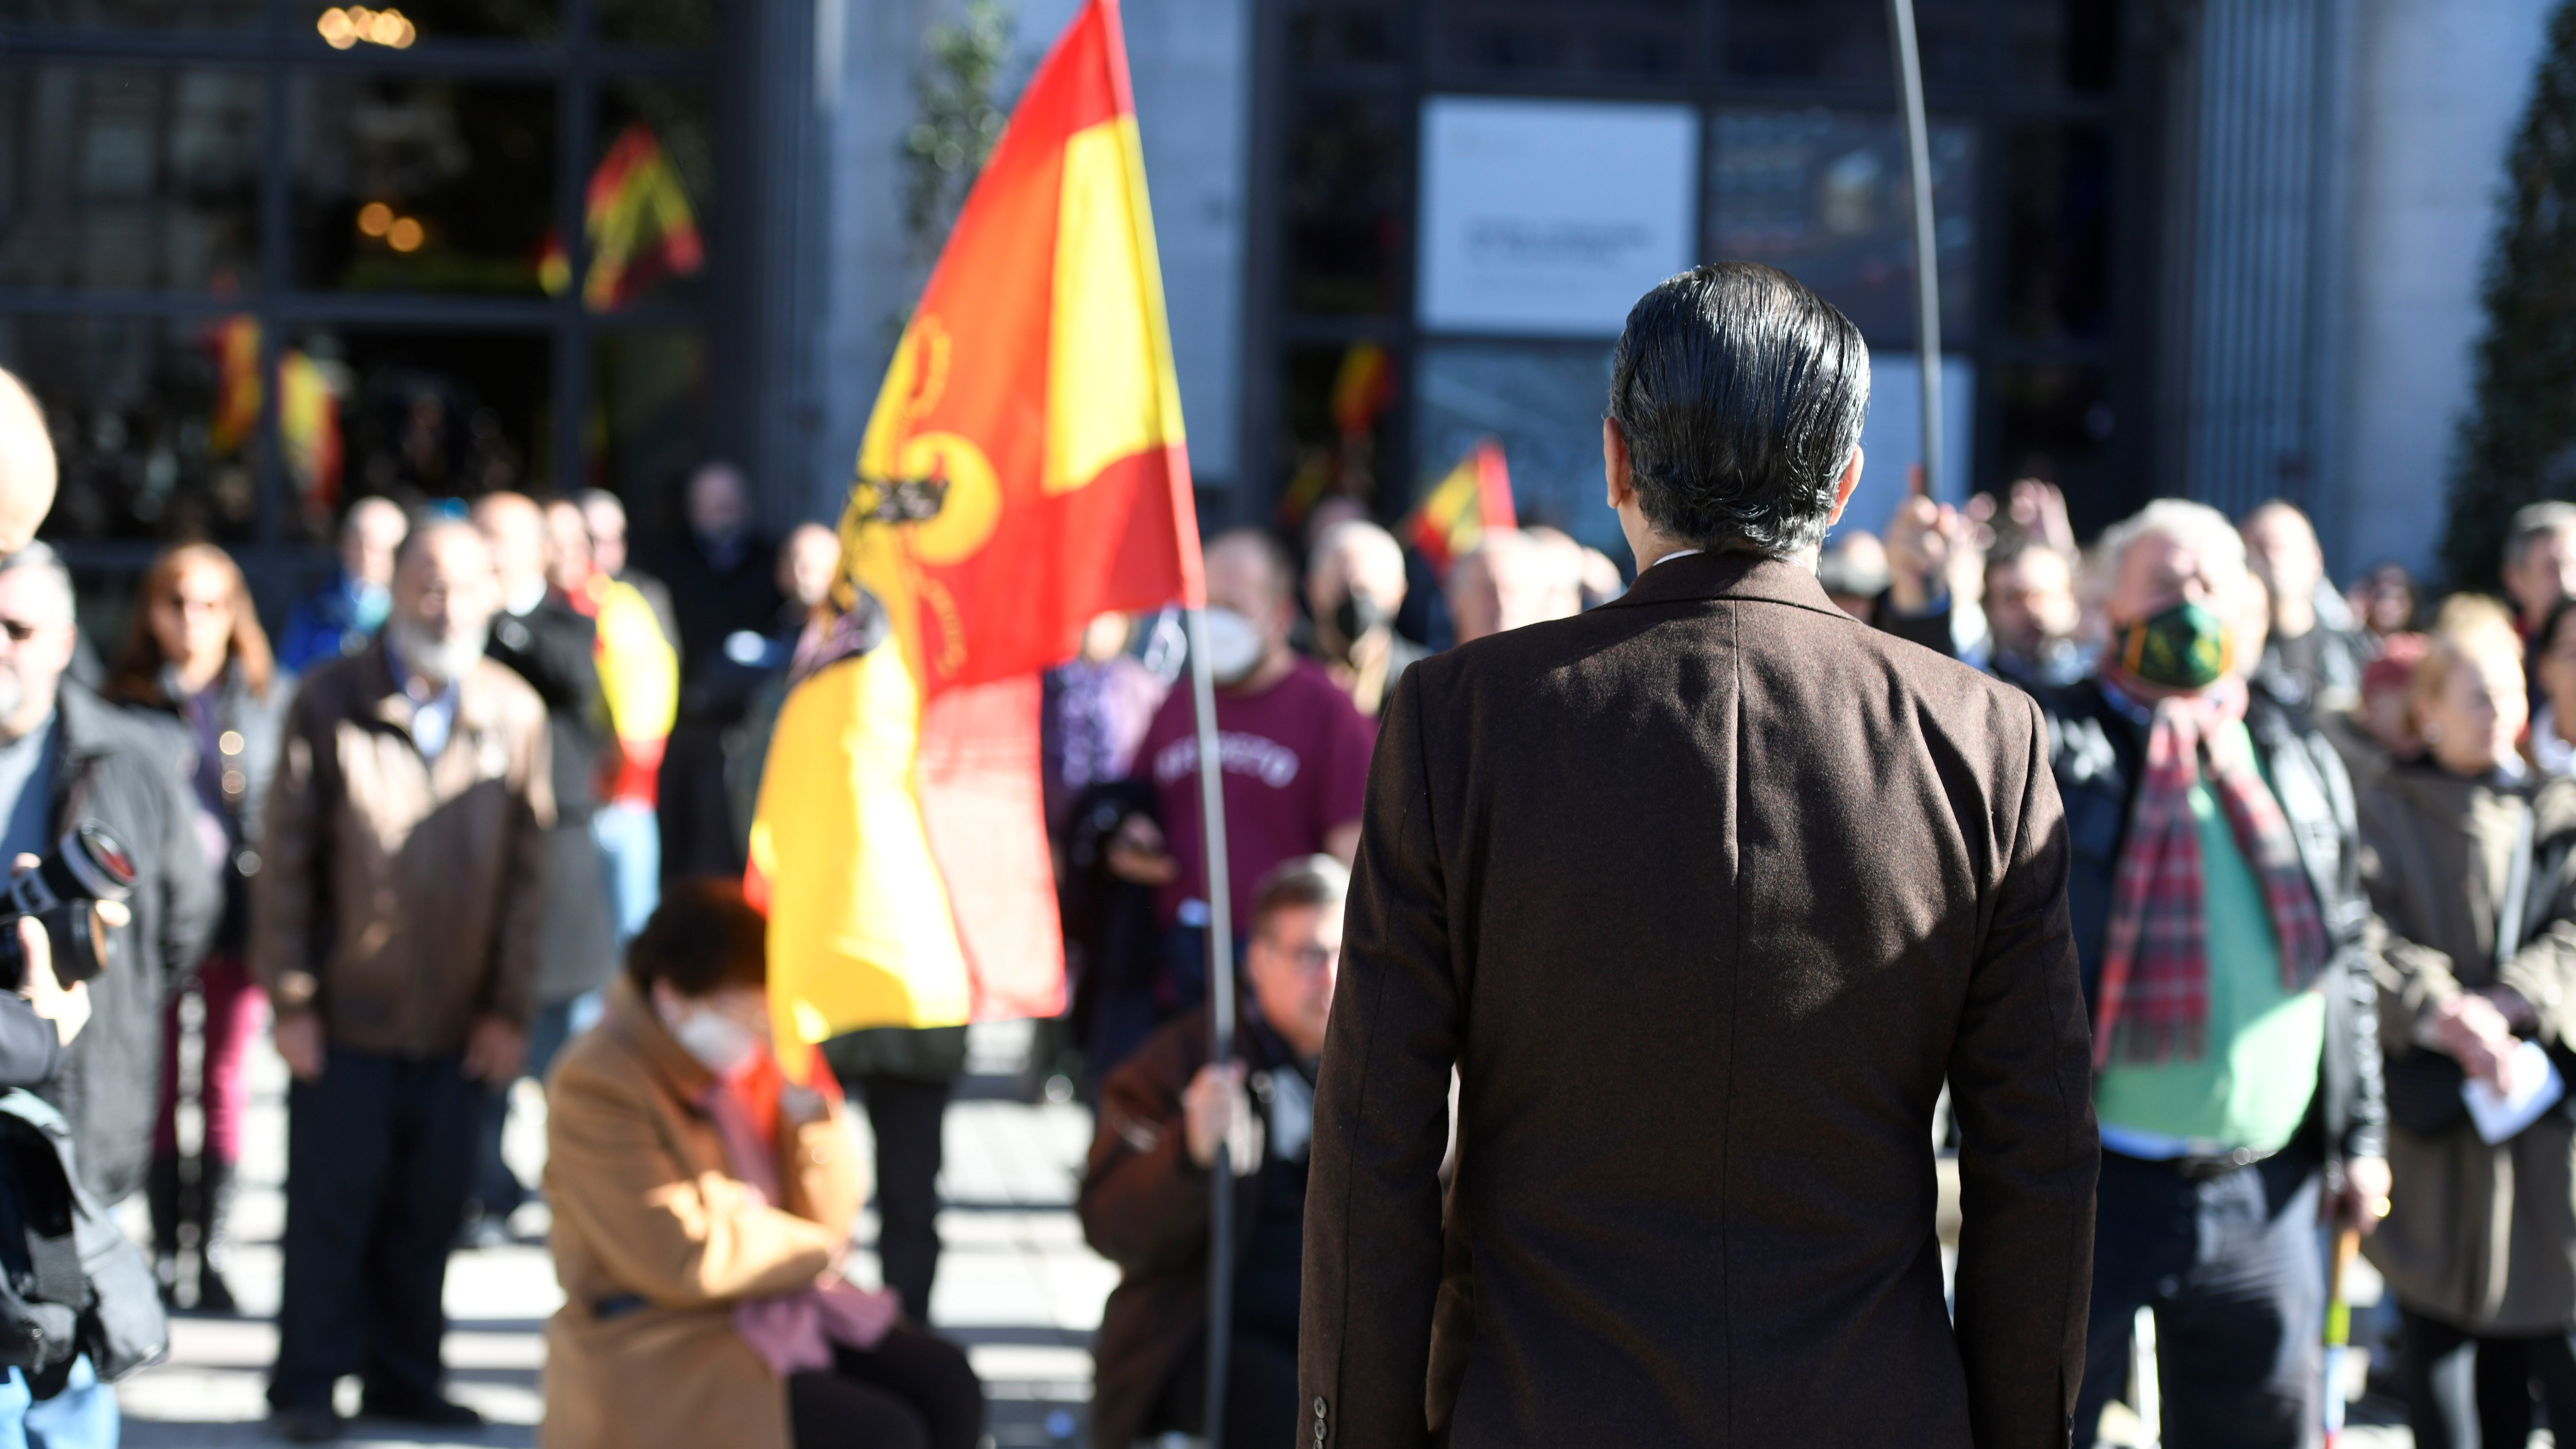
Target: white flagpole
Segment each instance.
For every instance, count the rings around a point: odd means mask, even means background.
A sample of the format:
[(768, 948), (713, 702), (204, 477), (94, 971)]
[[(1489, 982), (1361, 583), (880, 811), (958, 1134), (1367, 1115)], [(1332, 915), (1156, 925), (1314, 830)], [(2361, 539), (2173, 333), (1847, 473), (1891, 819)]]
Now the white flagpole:
[[(1213, 678), (1210, 669), (1204, 607), (1185, 609), (1189, 666), (1195, 709), (1206, 872), (1208, 1001), (1212, 1036), (1210, 1062), (1221, 1070), (1233, 1062), (1236, 1010), (1229, 871)], [(1209, 1260), (1209, 1317), (1205, 1335), (1207, 1376), (1203, 1437), (1208, 1449), (1222, 1449), (1230, 1344), (1235, 1173), (1230, 1158), (1229, 1134), (1220, 1134), (1212, 1167)]]
[(1898, 85), (1907, 141), (1917, 277), (1916, 295), (1917, 347), (1921, 375), (1922, 469), (1925, 496), (1944, 502), (1942, 466), (1945, 455), (1937, 241), (1927, 127), (1913, 0), (1888, 0)]

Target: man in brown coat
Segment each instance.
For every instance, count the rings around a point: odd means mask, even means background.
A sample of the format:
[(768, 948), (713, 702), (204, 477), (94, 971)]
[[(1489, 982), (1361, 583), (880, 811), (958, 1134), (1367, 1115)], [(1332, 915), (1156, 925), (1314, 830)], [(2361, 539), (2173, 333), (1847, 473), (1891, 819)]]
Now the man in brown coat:
[[(1582, 616), (1506, 632), (1415, 665), (1394, 697), (1375, 756), (1335, 1013), (1316, 1103), (1301, 1325), (1302, 1442), (1323, 1446), (1656, 1445), (2063, 1448), (2083, 1362), (2095, 1165), (2087, 1028), (2063, 894), (2068, 848), (2037, 710), (2020, 692), (1857, 623), (1834, 608), (1811, 571), (1824, 533), (1858, 479), (1868, 354), (1850, 321), (1781, 272), (1733, 263), (1673, 277), (1636, 305), (1617, 351), (1603, 439), (1609, 498), (1643, 571), (1624, 597)], [(1934, 1227), (1933, 1109), (1945, 1081), (1952, 1090), (1965, 1208), (1952, 1321)], [(1460, 1076), (1456, 1182), (1444, 1216), (1439, 1184), (1453, 1066)]]
[(437, 519), (416, 528), (401, 546), (387, 631), (366, 650), (309, 675), (293, 707), (267, 813), (263, 868), (256, 877), (250, 965), (276, 1006), (275, 1042), (296, 1079), (289, 1095), (288, 1195), (279, 1355), (269, 1391), (279, 1433), (297, 1443), (337, 1437), (331, 1386), (343, 1373), (363, 1376), (369, 1414), (454, 1427), (480, 1419), (440, 1395), (443, 1280), (450, 1243), (460, 1224), (485, 1086), (515, 1077), (531, 1006), (544, 887), (545, 831), (553, 819), (544, 706), (532, 689), (482, 650), (499, 597), (488, 544), (464, 522)]

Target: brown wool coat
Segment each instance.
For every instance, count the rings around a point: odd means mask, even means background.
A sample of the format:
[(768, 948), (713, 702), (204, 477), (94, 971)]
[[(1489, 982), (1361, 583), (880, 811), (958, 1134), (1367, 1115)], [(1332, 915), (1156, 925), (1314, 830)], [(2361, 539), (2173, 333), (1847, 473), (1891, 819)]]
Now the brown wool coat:
[[(2539, 1008), (2541, 1040), (2563, 1050), (2576, 1043), (2576, 851), (2576, 782), (2552, 781), (2532, 801), (2416, 763), (2397, 767), (2359, 797), (2363, 879), (2372, 899), (2379, 938), (2382, 1045), (2392, 1060), (2416, 1051), (2421, 1025), (2444, 999), (2504, 981)], [(2504, 1144), (2486, 1145), (2464, 1117), (2429, 1137), (2392, 1120), (2388, 1130), (2392, 1212), (2363, 1250), (2407, 1307), (2473, 1332), (2523, 1337), (2559, 1331), (2576, 1319), (2576, 1133), (2563, 1111), (2553, 1111)], [(2499, 978), (2493, 932), (2521, 817), (2534, 811), (2536, 854), (2562, 863), (2554, 879), (2533, 877), (2525, 919), (2534, 927)]]
[(413, 702), (396, 687), (381, 638), (363, 653), (324, 665), (306, 678), (292, 706), (266, 812), (260, 872), (254, 878), (249, 965), (281, 1009), (311, 1004), (320, 1011), (332, 1042), (362, 1051), (425, 1059), (462, 1051), (476, 1017), (490, 1015), (524, 1026), (531, 1012), (545, 893), (545, 831), (554, 819), (544, 705), (530, 687), (498, 662), (478, 661), (462, 680), (451, 738), (436, 760), (424, 761), (409, 732)]
[[(2027, 695), (1843, 616), (1804, 568), (1729, 553), (1664, 562), (1613, 605), (1457, 648), (1409, 669), (1381, 727), (1317, 1106), (1301, 1314), (1302, 1442), (1342, 1449), (1424, 1445), (2063, 1449), (2083, 1363), (2097, 1147), (2090, 1107), (2089, 1034), (2063, 893), (2068, 851), (2041, 718)], [(1965, 1205), (1954, 1330), (1943, 1303), (1930, 1120), (1945, 1079), (1953, 1087)], [(1461, 1075), (1455, 1202), (1444, 1221), (1439, 1186), (1452, 1064)]]
[[(605, 1019), (568, 1048), (548, 1083), (548, 1155), (543, 1184), (553, 1213), (552, 1253), (567, 1301), (548, 1324), (541, 1449), (791, 1449), (784, 1384), (733, 1329), (735, 1302), (794, 1291), (814, 1282), (849, 1235), (865, 1190), (836, 1105), (823, 1120), (780, 1134), (780, 1177), (788, 1201), (762, 1206), (729, 1171), (717, 1125), (694, 1105), (710, 1076), (671, 1036), (630, 980), (613, 982)], [(593, 1307), (625, 1295), (641, 1296), (647, 1305), (602, 1320)]]

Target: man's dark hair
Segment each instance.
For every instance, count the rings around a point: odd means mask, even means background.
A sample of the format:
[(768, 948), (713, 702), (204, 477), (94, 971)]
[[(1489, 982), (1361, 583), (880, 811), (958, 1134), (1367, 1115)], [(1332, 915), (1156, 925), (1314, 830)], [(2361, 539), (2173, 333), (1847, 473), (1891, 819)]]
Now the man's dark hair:
[(683, 997), (703, 998), (726, 986), (759, 988), (766, 985), (766, 919), (744, 899), (739, 883), (723, 878), (699, 878), (678, 883), (665, 890), (660, 904), (628, 948), (627, 971), (637, 988), (648, 996), (655, 981), (666, 981)]
[(1843, 314), (1787, 274), (1763, 264), (1706, 264), (1669, 279), (1642, 297), (1628, 316), (1614, 359), (1607, 414), (1625, 438), (1642, 511), (1659, 533), (1692, 546), (1784, 557), (1817, 546), (1824, 537), (1838, 482), (1859, 436), (1869, 397), (1869, 357), (1861, 333)]
[(1290, 909), (1339, 906), (1347, 899), (1350, 872), (1333, 856), (1319, 854), (1289, 859), (1264, 876), (1256, 888), (1249, 934), (1259, 938), (1275, 915)]

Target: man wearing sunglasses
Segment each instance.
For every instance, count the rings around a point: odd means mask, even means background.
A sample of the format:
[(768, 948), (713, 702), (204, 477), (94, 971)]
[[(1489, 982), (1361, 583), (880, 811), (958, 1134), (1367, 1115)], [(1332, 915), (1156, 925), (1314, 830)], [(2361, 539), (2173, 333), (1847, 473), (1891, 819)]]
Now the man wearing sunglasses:
[[(1097, 1134), (1078, 1207), (1089, 1242), (1125, 1270), (1106, 1308), (1095, 1351), (1094, 1443), (1123, 1446), (1150, 1432), (1204, 1433), (1210, 1418), (1221, 1418), (1229, 1445), (1276, 1445), (1298, 1427), (1296, 1352), (1313, 1087), (1337, 982), (1348, 871), (1330, 855), (1291, 858), (1260, 881), (1242, 971), (1250, 992), (1231, 1064), (1210, 1063), (1210, 1026), (1204, 1009), (1170, 1022), (1111, 1074), (1100, 1090)], [(1236, 1172), (1233, 1326), (1226, 1403), (1212, 1413), (1205, 1403), (1210, 1171), (1221, 1139)]]

